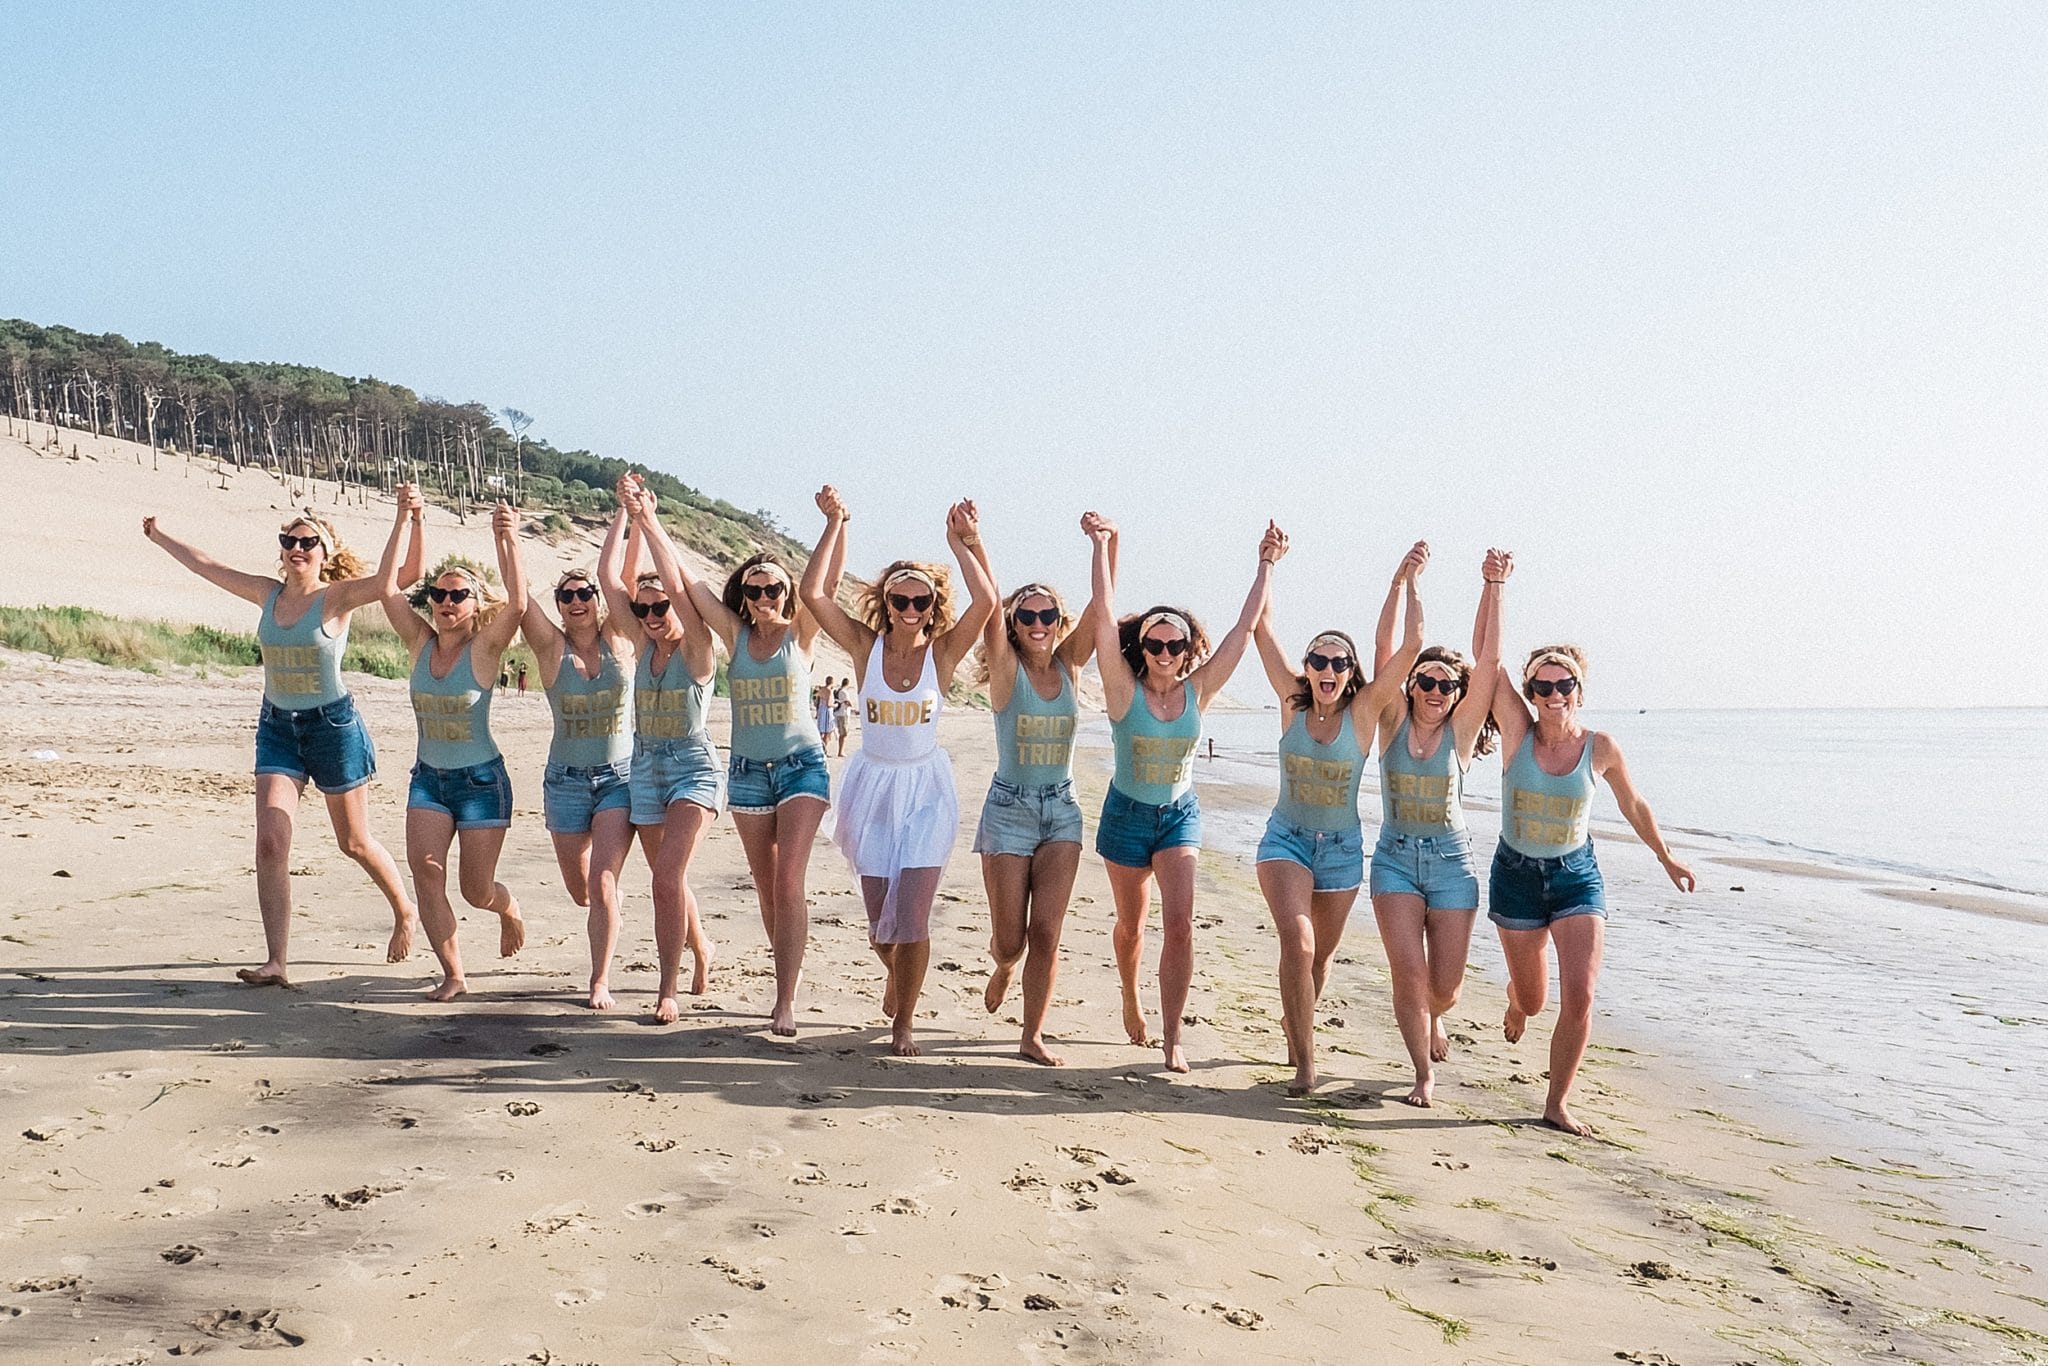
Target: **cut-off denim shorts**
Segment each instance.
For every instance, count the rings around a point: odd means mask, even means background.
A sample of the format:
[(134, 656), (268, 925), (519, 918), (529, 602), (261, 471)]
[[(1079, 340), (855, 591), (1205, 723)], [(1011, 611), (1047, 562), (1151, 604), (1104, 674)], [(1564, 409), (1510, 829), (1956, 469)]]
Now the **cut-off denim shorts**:
[(670, 803), (689, 801), (715, 814), (724, 806), (725, 787), (715, 748), (707, 735), (701, 734), (662, 740), (637, 740), (631, 762), (631, 820), (637, 827), (663, 824)]
[(377, 771), (373, 741), (351, 695), (319, 707), (290, 711), (265, 700), (260, 707), (254, 773), (284, 775), (301, 782), (310, 779), (324, 794), (335, 795), (363, 786)]
[(1084, 824), (1071, 779), (1045, 786), (1023, 787), (998, 778), (993, 779), (982, 810), (973, 845), (974, 853), (1031, 856), (1042, 844), (1058, 842), (1081, 843)]
[(1096, 852), (1108, 862), (1129, 867), (1149, 867), (1156, 852), (1179, 847), (1199, 847), (1203, 828), (1197, 794), (1193, 789), (1164, 806), (1138, 802), (1111, 786), (1106, 794), (1096, 839)]
[(609, 810), (630, 808), (631, 760), (623, 759), (610, 764), (577, 766), (548, 763), (544, 770), (543, 795), (544, 824), (551, 833), (590, 833), (596, 813)]
[(1457, 830), (1431, 836), (1404, 835), (1382, 828), (1370, 865), (1370, 895), (1404, 894), (1423, 898), (1425, 909), (1476, 910), (1479, 903), (1479, 887), (1469, 831)]
[(781, 804), (797, 797), (812, 797), (830, 805), (830, 780), (823, 746), (806, 746), (779, 760), (763, 761), (732, 754), (727, 771), (728, 798), (732, 811), (749, 814), (772, 814)]
[(1532, 930), (1545, 928), (1559, 920), (1580, 915), (1606, 916), (1604, 884), (1591, 841), (1557, 858), (1528, 857), (1511, 849), (1504, 841), (1498, 846), (1492, 864), (1489, 888), (1489, 918), (1504, 928)]
[(1288, 822), (1276, 812), (1271, 815), (1257, 849), (1255, 862), (1292, 862), (1313, 873), (1312, 891), (1318, 892), (1352, 891), (1360, 887), (1365, 873), (1362, 830), (1331, 832), (1314, 830)]
[(504, 760), (501, 755), (481, 764), (445, 770), (416, 762), (412, 771), (407, 808), (429, 810), (452, 816), (457, 830), (509, 827), (512, 813), (512, 790)]

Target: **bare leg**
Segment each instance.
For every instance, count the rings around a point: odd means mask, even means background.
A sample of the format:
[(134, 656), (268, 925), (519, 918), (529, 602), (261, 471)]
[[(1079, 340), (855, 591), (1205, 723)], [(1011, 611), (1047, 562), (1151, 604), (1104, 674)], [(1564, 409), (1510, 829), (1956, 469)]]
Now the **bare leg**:
[(1031, 858), (1026, 953), (1023, 976), (1023, 1025), (1019, 1051), (1021, 1057), (1048, 1066), (1064, 1066), (1064, 1060), (1046, 1049), (1042, 1034), (1057, 974), (1059, 944), (1082, 849), (1078, 842), (1064, 841), (1041, 845)]
[[(594, 814), (588, 838), (570, 836), (584, 842), (583, 864), (589, 911), (587, 922), (591, 965), (588, 1004), (594, 1010), (608, 1010), (615, 1004), (609, 989), (609, 973), (621, 926), (620, 874), (634, 835), (629, 812), (623, 808), (612, 808)], [(563, 836), (556, 836), (559, 856)]]
[(1133, 868), (1105, 860), (1105, 868), (1115, 904), (1113, 947), (1121, 984), (1124, 1028), (1131, 1043), (1147, 1047), (1151, 1041), (1138, 990), (1138, 977), (1142, 961), (1144, 932), (1152, 873), (1150, 868)]
[(1548, 987), (1548, 964), (1547, 949), (1551, 933), (1549, 929), (1528, 930), (1499, 927), (1499, 934), (1509, 973), (1508, 1003), (1503, 1022), (1503, 1036), (1509, 1043), (1519, 1042), (1529, 1018), (1541, 1013), (1546, 1003)]
[(1193, 975), (1193, 910), (1198, 851), (1192, 847), (1177, 847), (1155, 853), (1152, 866), (1160, 888), (1162, 911), (1162, 945), (1159, 970), (1163, 1028), (1162, 1045), (1167, 1071), (1184, 1074), (1189, 1068), (1179, 1039)]
[(991, 1015), (1002, 1006), (1015, 968), (1025, 954), (1027, 937), (1027, 915), (1031, 878), (1032, 856), (1009, 854), (982, 854), (981, 860), (991, 919), (990, 957), (994, 961), (984, 993), (984, 1007)]
[(688, 866), (716, 814), (707, 808), (685, 800), (669, 803), (657, 854), (653, 885), (655, 933), (659, 963), (659, 983), (655, 1018), (662, 1023), (674, 1023), (680, 1016), (679, 991), (682, 956), (689, 942), (690, 896), (687, 881)]
[(1325, 990), (1330, 964), (1342, 939), (1349, 915), (1359, 893), (1356, 888), (1343, 891), (1315, 892), (1311, 895), (1310, 912), (1315, 932), (1315, 952), (1312, 970), (1315, 1000), (1319, 1002)]
[(1440, 1062), (1449, 1056), (1450, 1041), (1442, 1020), (1459, 1001), (1469, 958), (1469, 942), (1477, 911), (1469, 909), (1440, 908), (1427, 914), (1424, 927), (1428, 962), (1431, 1023), (1431, 1057)]
[(1279, 983), (1288, 1056), (1296, 1075), (1287, 1089), (1290, 1096), (1305, 1096), (1314, 1089), (1317, 1079), (1314, 1059), (1313, 1024), (1316, 990), (1313, 971), (1317, 945), (1310, 907), (1314, 879), (1310, 870), (1289, 860), (1268, 860), (1257, 863), (1256, 872), (1279, 938)]
[[(914, 1040), (915, 1011), (930, 958), (930, 945), (928, 936), (916, 941), (874, 945), (888, 972), (883, 1005), (892, 1022), (892, 1052), (898, 1056), (917, 1056), (920, 1051)], [(898, 924), (929, 924), (930, 910), (939, 884), (939, 868), (911, 868), (902, 870), (896, 880)], [(872, 925), (888, 892), (888, 880), (863, 877), (861, 881)]]
[[(592, 832), (551, 832), (551, 838), (563, 884), (573, 903), (581, 907), (590, 906), (589, 874), (592, 840)], [(593, 816), (593, 829), (597, 821)]]
[(387, 948), (387, 962), (402, 962), (412, 951), (416, 918), (414, 907), (406, 896), (397, 866), (386, 848), (369, 834), (366, 784), (344, 793), (326, 795), (325, 800), (339, 849), (364, 869), (387, 900), (394, 918), (394, 929)]
[(256, 776), (256, 859), (258, 903), (266, 942), (266, 958), (257, 969), (239, 969), (236, 976), (250, 985), (288, 985), (288, 945), (292, 907), (289, 869), (296, 813), (304, 783), (282, 774), (260, 774)]
[(447, 856), (455, 835), (453, 818), (442, 812), (409, 807), (406, 814), (406, 851), (422, 925), (443, 972), (442, 981), (429, 993), (428, 1000), (449, 1001), (467, 989), (456, 940), (457, 920), (447, 893)]
[[(735, 813), (735, 821), (756, 879), (757, 895), (761, 898), (764, 923), (775, 956), (776, 998), (771, 1017), (771, 1032), (784, 1037), (795, 1035), (794, 1006), (808, 935), (808, 910), (805, 887), (809, 856), (828, 803), (806, 795), (785, 801), (773, 815)], [(766, 855), (766, 869), (757, 857), (757, 850)]]
[(775, 814), (747, 813), (734, 811), (733, 821), (746, 856), (761, 918), (764, 937), (772, 946), (774, 942), (774, 904), (777, 858), (777, 819)]
[(517, 902), (507, 888), (494, 877), (507, 830), (502, 828), (458, 830), (460, 888), (465, 901), (473, 907), (495, 913), (500, 919), (500, 957), (509, 957), (520, 951), (524, 944), (525, 929)]
[(1414, 1085), (1404, 1099), (1408, 1104), (1427, 1108), (1432, 1102), (1434, 1081), (1428, 988), (1429, 976), (1425, 937), (1426, 905), (1423, 897), (1407, 893), (1384, 893), (1371, 898), (1389, 968), (1396, 1021), (1414, 1070)]
[(1550, 1125), (1576, 1135), (1589, 1136), (1594, 1130), (1572, 1116), (1565, 1105), (1589, 1043), (1594, 995), (1604, 947), (1604, 921), (1597, 915), (1568, 916), (1551, 924), (1551, 932), (1558, 954), (1559, 1012), (1551, 1043), (1549, 1088), (1544, 1117)]

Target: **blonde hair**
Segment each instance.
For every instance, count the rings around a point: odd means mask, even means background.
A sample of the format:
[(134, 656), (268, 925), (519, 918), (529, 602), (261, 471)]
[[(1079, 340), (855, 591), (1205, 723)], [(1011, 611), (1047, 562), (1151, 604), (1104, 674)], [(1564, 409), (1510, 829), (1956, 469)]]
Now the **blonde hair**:
[(407, 594), (408, 600), (416, 610), (430, 617), (427, 589), (441, 578), (452, 573), (468, 578), (477, 591), (478, 607), (474, 620), (477, 627), (487, 624), (505, 604), (506, 599), (499, 585), (496, 571), (468, 557), (450, 553), (437, 563)]
[(316, 514), (310, 509), (303, 509), (299, 513), (280, 525), (280, 533), (289, 533), (293, 527), (304, 525), (312, 527), (323, 543), (323, 560), (319, 575), (322, 582), (329, 582), (366, 577), (370, 568), (353, 549), (344, 544), (332, 523)]
[(1580, 696), (1584, 696), (1588, 667), (1585, 652), (1576, 645), (1565, 643), (1539, 647), (1529, 653), (1522, 672), (1524, 696), (1530, 696), (1530, 684), (1537, 669), (1548, 663), (1566, 669), (1578, 681)]
[(953, 623), (951, 579), (949, 571), (944, 566), (904, 559), (893, 562), (882, 571), (873, 584), (862, 589), (859, 605), (863, 620), (876, 634), (886, 634), (889, 626), (886, 597), (889, 583), (897, 577), (910, 574), (929, 580), (932, 587), (933, 602), (923, 630), (929, 638), (935, 638), (951, 628)]

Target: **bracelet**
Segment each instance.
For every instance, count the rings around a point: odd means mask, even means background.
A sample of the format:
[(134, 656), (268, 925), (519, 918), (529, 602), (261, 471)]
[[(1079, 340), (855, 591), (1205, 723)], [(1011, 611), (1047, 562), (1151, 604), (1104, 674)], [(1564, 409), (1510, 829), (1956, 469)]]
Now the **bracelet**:
[(1488, 584), (1500, 585), (1505, 583), (1505, 579), (1484, 578), (1483, 581)]

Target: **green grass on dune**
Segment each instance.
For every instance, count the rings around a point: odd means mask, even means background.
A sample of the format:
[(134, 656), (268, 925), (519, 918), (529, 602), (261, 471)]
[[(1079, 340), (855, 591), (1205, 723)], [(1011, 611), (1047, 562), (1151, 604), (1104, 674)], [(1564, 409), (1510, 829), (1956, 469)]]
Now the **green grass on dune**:
[[(254, 667), (262, 662), (255, 634), (117, 616), (79, 607), (0, 607), (0, 646), (62, 659), (84, 659), (110, 666), (150, 671), (166, 665)], [(405, 647), (386, 622), (367, 612), (354, 617), (343, 669), (386, 678), (405, 678), (409, 662)]]

